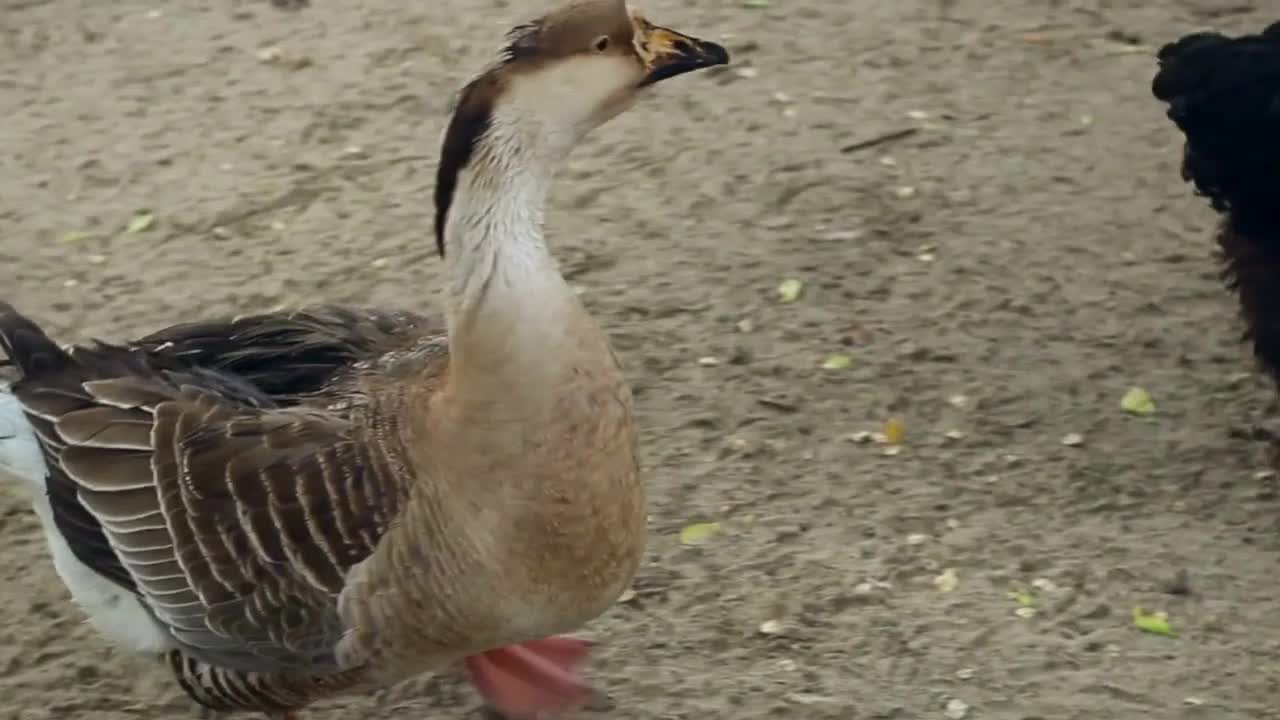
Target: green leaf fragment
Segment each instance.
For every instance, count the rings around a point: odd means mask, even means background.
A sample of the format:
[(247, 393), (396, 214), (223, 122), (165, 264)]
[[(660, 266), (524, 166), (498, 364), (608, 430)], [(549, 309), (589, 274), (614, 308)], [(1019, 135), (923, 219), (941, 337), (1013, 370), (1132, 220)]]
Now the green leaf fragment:
[(1133, 622), (1135, 627), (1144, 632), (1170, 637), (1176, 637), (1177, 633), (1169, 624), (1167, 614), (1163, 612), (1155, 612), (1149, 613), (1140, 607), (1135, 607), (1133, 611)]
[(1009, 597), (1022, 607), (1035, 607), (1037, 603), (1036, 597), (1032, 593), (1022, 590), (1018, 590), (1009, 592)]

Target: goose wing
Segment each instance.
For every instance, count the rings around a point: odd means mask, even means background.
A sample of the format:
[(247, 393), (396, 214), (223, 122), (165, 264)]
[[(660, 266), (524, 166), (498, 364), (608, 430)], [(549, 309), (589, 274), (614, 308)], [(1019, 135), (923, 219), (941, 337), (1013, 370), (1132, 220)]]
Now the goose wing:
[(281, 403), (289, 404), (329, 388), (358, 364), (375, 362), (411, 349), (424, 340), (443, 338), (444, 328), (438, 321), (407, 312), (325, 305), (288, 312), (267, 313), (174, 325), (139, 339), (132, 344), (167, 366), (206, 368), (234, 376)]
[[(151, 336), (134, 347), (94, 346), (62, 350), (28, 320), (0, 304), (0, 346), (23, 375), (11, 389), (39, 435), (49, 471), (47, 483), (57, 525), (81, 562), (134, 592), (186, 653), (209, 664), (247, 672), (340, 670), (332, 651), (342, 633), (335, 605), (348, 569), (371, 553), (391, 519), (399, 512), (405, 475), (390, 418), (377, 424), (384, 432), (369, 433), (369, 414), (377, 411), (370, 398), (358, 398), (340, 414), (293, 402), (291, 393), (319, 388), (370, 346), (325, 331), (337, 331), (342, 320), (326, 323), (273, 320), (240, 326), (241, 337), (310, 338), (311, 355), (298, 349), (309, 343), (227, 344), (215, 327), (192, 325)], [(308, 379), (298, 380), (272, 369), (267, 357), (281, 358)]]

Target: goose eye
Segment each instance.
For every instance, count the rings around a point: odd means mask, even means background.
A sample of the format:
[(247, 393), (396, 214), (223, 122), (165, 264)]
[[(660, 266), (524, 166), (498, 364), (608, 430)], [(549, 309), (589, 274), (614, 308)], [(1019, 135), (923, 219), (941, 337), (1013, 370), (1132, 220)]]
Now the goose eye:
[(593, 49), (598, 53), (602, 53), (608, 49), (610, 42), (608, 36), (602, 36), (593, 41)]

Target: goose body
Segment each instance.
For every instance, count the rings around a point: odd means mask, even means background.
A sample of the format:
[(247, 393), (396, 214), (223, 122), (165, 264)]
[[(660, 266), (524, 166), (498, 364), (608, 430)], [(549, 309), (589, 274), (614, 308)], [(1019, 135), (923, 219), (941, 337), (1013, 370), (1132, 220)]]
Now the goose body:
[(500, 60), (465, 87), (445, 137), (436, 190), (436, 239), (449, 270), (449, 303), (441, 319), (404, 312), (329, 306), (175, 325), (130, 342), (60, 346), (14, 307), (0, 302), (0, 348), (17, 374), (0, 392), (0, 475), (26, 496), (43, 525), (57, 573), (96, 628), (121, 648), (164, 657), (184, 691), (207, 708), (288, 714), (326, 695), (372, 689), (462, 661), (485, 699), (511, 717), (532, 717), (580, 703), (586, 689), (575, 673), (587, 655), (584, 644), (561, 636), (604, 612), (630, 583), (643, 553), (645, 513), (631, 396), (606, 336), (563, 280), (542, 236), (542, 208), (554, 169), (584, 134), (624, 110), (645, 87), (687, 71), (728, 61), (723, 48), (652, 25), (620, 0), (576, 0), (513, 32)]

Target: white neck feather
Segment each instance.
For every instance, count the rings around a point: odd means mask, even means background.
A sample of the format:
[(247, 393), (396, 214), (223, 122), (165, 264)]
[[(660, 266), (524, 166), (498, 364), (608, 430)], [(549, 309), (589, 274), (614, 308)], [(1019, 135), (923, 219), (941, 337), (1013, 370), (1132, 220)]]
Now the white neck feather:
[(560, 273), (543, 237), (543, 214), (549, 186), (562, 153), (531, 141), (527, 125), (496, 118), (468, 166), (462, 170), (446, 222), (445, 241), (449, 286), (448, 326), (456, 368), (464, 374), (473, 370), (492, 379), (494, 370), (516, 366), (524, 373), (535, 373), (554, 352), (580, 304)]

